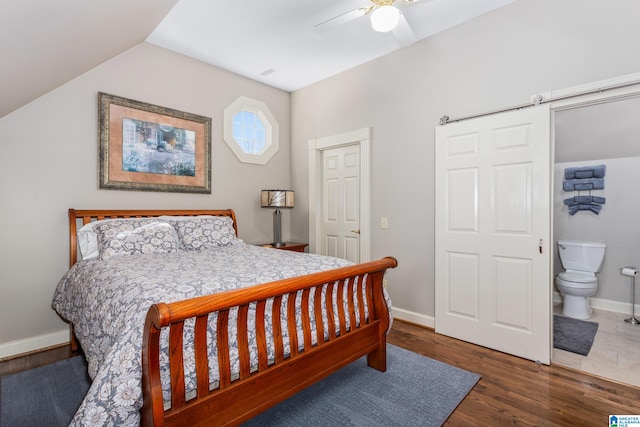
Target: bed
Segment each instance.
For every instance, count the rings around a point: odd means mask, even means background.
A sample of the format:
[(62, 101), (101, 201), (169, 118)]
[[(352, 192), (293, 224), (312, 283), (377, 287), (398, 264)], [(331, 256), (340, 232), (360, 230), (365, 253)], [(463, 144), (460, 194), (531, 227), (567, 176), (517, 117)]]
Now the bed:
[(355, 265), (340, 259), (249, 245), (237, 238), (237, 223), (233, 210), (69, 210), (70, 270), (58, 283), (51, 306), (72, 325), (72, 346), (82, 346), (93, 382), (71, 425), (238, 425), (366, 354), (369, 367), (386, 371), (386, 334), (391, 326), (390, 301), (381, 283), (386, 270), (398, 264), (392, 257)]

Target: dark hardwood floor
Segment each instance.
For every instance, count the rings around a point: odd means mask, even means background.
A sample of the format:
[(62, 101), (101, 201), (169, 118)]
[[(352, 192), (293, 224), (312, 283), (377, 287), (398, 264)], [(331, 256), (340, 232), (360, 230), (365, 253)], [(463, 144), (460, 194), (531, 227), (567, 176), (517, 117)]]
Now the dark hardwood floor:
[(547, 366), (437, 334), (432, 330), (396, 320), (388, 337), (388, 343), (396, 345), (463, 369), (481, 374), (481, 379), (448, 419), (444, 426), (608, 426), (608, 415), (640, 415), (640, 388), (614, 382), (555, 365)]
[[(388, 342), (460, 368), (481, 374), (481, 379), (447, 420), (446, 426), (608, 426), (608, 415), (640, 415), (640, 388), (620, 384), (555, 365), (546, 366), (437, 334), (432, 330), (401, 321), (396, 320), (388, 337)], [(0, 361), (0, 376), (54, 362), (78, 354), (70, 351), (68, 346), (61, 346), (21, 357)]]
[(53, 347), (23, 355), (19, 357), (0, 359), (0, 376), (8, 375), (56, 362), (62, 360), (81, 354), (80, 352), (72, 352), (68, 344)]

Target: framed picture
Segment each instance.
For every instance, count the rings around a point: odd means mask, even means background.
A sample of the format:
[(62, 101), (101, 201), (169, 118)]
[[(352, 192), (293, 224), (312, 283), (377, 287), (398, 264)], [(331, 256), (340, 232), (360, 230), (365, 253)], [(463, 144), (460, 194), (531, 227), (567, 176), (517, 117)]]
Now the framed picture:
[(99, 92), (98, 97), (99, 123), (99, 172), (100, 188), (108, 189), (197, 193), (211, 193), (211, 118), (201, 116)]

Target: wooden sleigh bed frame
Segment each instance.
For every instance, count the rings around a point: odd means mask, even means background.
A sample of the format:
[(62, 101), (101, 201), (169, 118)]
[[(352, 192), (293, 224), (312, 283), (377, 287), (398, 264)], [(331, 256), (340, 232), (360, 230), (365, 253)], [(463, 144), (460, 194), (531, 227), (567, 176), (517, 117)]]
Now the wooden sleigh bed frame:
[[(159, 301), (148, 310), (144, 332), (142, 356), (143, 407), (141, 411), (141, 425), (165, 426), (236, 425), (253, 417), (361, 357), (366, 355), (368, 365), (380, 371), (386, 371), (386, 334), (390, 325), (389, 313), (384, 297), (382, 281), (386, 269), (398, 266), (395, 258), (388, 257), (379, 260), (292, 278), (232, 291), (166, 304)], [(70, 247), (70, 266), (77, 262), (77, 226), (96, 220), (116, 218), (154, 217), (163, 215), (180, 216), (214, 215), (232, 217), (237, 235), (236, 219), (233, 210), (79, 210), (69, 209)], [(183, 357), (183, 332), (185, 323), (194, 319), (194, 343), (197, 389), (194, 396), (186, 396)], [(171, 400), (169, 409), (165, 409), (160, 378), (160, 348), (161, 330), (168, 328)], [(240, 360), (240, 371), (233, 374), (230, 367), (228, 327), (230, 310), (237, 310), (238, 349)], [(258, 366), (250, 366), (247, 326), (249, 306), (255, 307)], [(272, 310), (275, 359), (268, 359), (264, 317), (265, 310)], [(217, 346), (220, 380), (212, 386), (209, 376), (208, 344)], [(217, 335), (214, 343), (207, 343), (208, 314), (217, 314)], [(295, 299), (301, 293), (302, 317), (295, 319)], [(328, 330), (323, 330), (322, 313), (330, 319), (338, 319), (339, 328), (327, 321)], [(290, 342), (286, 349), (282, 339), (283, 327), (289, 332)], [(303, 326), (303, 341), (298, 343), (296, 321)], [(287, 310), (287, 321), (281, 324), (280, 310)], [(317, 326), (316, 334), (312, 336), (311, 320), (313, 315)], [(309, 310), (308, 303), (313, 294), (313, 311)], [(72, 332), (72, 347), (78, 347)], [(286, 306), (281, 302), (288, 295)], [(328, 297), (320, 298), (323, 290)], [(336, 293), (337, 302), (330, 296)], [(353, 285), (364, 282), (365, 286)]]

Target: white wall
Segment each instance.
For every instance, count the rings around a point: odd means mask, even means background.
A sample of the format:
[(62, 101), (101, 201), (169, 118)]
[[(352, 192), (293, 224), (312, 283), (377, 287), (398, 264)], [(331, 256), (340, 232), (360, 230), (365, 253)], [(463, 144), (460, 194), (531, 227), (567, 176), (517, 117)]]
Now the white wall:
[[(234, 208), (238, 213), (241, 237), (251, 242), (271, 239), (271, 211), (258, 209), (258, 191), (264, 186), (291, 186), (296, 192), (296, 208), (285, 213), (284, 235), (291, 218), (291, 240), (308, 239), (308, 140), (372, 126), (372, 224), (377, 225), (381, 216), (389, 217), (389, 229), (373, 228), (371, 257), (396, 256), (400, 266), (388, 273), (389, 290), (395, 306), (414, 321), (433, 323), (434, 277), (434, 176), (434, 128), (443, 114), (455, 117), (528, 102), (530, 95), (640, 71), (640, 55), (635, 55), (639, 31), (640, 3), (635, 0), (519, 0), (513, 4), (421, 42), (293, 93), (279, 91), (147, 44), (137, 46), (0, 120), (0, 191), (2, 235), (0, 246), (0, 350), (24, 348), (35, 343), (48, 343), (66, 334), (66, 328), (50, 308), (53, 289), (68, 266), (67, 208)], [(96, 93), (100, 91), (212, 117), (213, 121), (213, 195), (98, 190), (97, 106)], [(265, 167), (239, 163), (222, 140), (222, 110), (240, 94), (267, 102), (280, 125), (281, 149)]]
[[(233, 208), (237, 213), (240, 237), (251, 243), (272, 241), (272, 211), (259, 208), (259, 192), (264, 187), (290, 187), (290, 94), (154, 46), (144, 42), (12, 113), (0, 119), (0, 202), (0, 222), (2, 228), (0, 252), (0, 358), (68, 340), (68, 329), (50, 307), (55, 286), (68, 268), (68, 209), (146, 208), (153, 209)], [(205, 116), (212, 117), (212, 195), (103, 190), (98, 189), (97, 91), (104, 92)], [(222, 118), (224, 109), (241, 94), (267, 103), (280, 126), (280, 149), (265, 166), (240, 163), (223, 140)], [(290, 215), (284, 214), (283, 236), (288, 237)]]
[[(497, 109), (528, 102), (531, 95), (637, 72), (640, 68), (640, 56), (634, 54), (636, 41), (640, 38), (640, 3), (634, 0), (617, 0), (606, 2), (594, 0), (518, 0), (512, 4), (399, 51), (292, 93), (292, 176), (300, 206), (308, 203), (307, 140), (367, 127), (372, 127), (372, 224), (377, 225), (381, 216), (389, 217), (389, 229), (374, 228), (372, 236), (372, 258), (390, 255), (397, 257), (400, 266), (388, 273), (389, 291), (395, 307), (408, 319), (433, 324), (434, 304), (434, 129), (443, 114), (454, 117)], [(304, 237), (308, 232), (307, 216), (298, 209), (292, 220), (292, 234)]]

